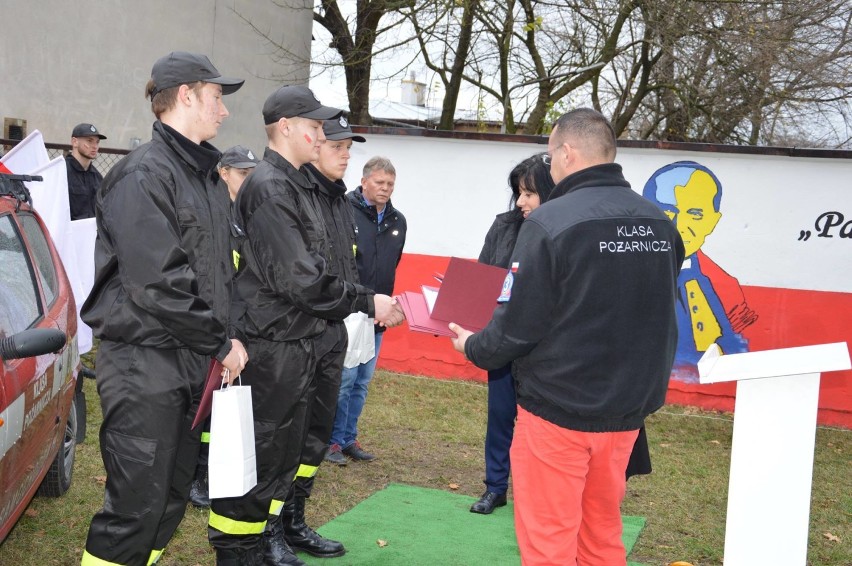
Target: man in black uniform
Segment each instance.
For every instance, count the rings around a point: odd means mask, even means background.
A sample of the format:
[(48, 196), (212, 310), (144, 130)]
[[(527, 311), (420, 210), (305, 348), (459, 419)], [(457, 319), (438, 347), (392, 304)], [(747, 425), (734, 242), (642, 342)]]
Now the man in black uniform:
[(287, 493), (298, 469), (307, 432), (308, 415), (317, 376), (329, 356), (344, 357), (345, 347), (335, 352), (328, 346), (337, 340), (327, 321), (341, 321), (352, 312), (363, 311), (389, 326), (402, 322), (401, 312), (393, 299), (331, 274), (328, 268), (328, 234), (316, 203), (316, 188), (300, 168), (319, 157), (319, 147), (325, 140), (321, 121), (338, 117), (342, 111), (323, 106), (307, 87), (284, 86), (275, 91), (264, 103), (263, 114), (269, 144), (262, 159), (237, 196), (236, 209), (247, 237), (242, 247), (240, 270), (237, 279), (235, 311), (241, 320), (238, 326), (247, 338), (251, 362), (242, 376), (243, 383), (252, 387), (256, 443), (257, 485), (241, 498), (212, 500), (208, 534), (220, 565), (253, 564), (262, 557), (265, 564), (302, 564), (285, 543), (280, 517), (283, 502), (279, 496)]
[[(315, 391), (309, 397), (309, 410), (307, 414), (307, 435), (295, 481), (286, 497), (282, 514), (285, 539), (291, 547), (321, 557), (343, 556), (345, 550), (342, 544), (322, 537), (305, 523), (305, 504), (312, 491), (318, 467), (322, 463), (331, 434), (340, 386), (343, 359), (339, 352), (347, 350), (347, 335), (343, 322), (329, 319), (327, 328), (318, 341), (317, 353), (319, 361), (314, 381)], [(320, 146), (318, 160), (303, 166), (307, 176), (315, 185), (315, 200), (325, 226), (327, 247), (324, 252), (329, 273), (351, 283), (359, 283), (355, 254), (355, 222), (351, 207), (346, 197), (346, 187), (342, 179), (348, 164), (353, 141), (366, 142), (364, 137), (353, 134), (345, 117), (341, 116), (335, 119), (323, 121), (323, 130), (327, 141)]]
[(81, 566), (129, 565), (145, 566), (157, 560), (183, 517), (198, 452), (200, 430), (191, 431), (211, 356), (216, 358), (236, 377), (247, 362), (247, 354), (240, 341), (229, 338), (230, 287), (233, 271), (230, 256), (227, 193), (217, 186), (215, 167), (221, 154), (209, 143), (228, 114), (221, 97), (239, 90), (244, 81), (222, 77), (205, 55), (175, 51), (155, 62), (146, 90), (156, 117), (151, 141), (133, 151), (109, 172), (97, 196), (96, 274), (93, 290), (82, 308), (82, 318), (101, 340), (97, 356), (97, 385), (103, 411), (100, 445), (107, 476), (104, 506), (92, 519)]
[(87, 123), (81, 123), (73, 128), (71, 140), (72, 151), (65, 157), (66, 161), (69, 197), (70, 219), (74, 220), (95, 217), (95, 200), (97, 191), (102, 181), (102, 176), (92, 163), (98, 154), (100, 140), (107, 139), (94, 125)]
[(517, 390), (518, 414), (511, 451), (516, 533), (523, 563), (625, 565), (619, 509), (625, 492), (625, 472), (630, 454), (645, 417), (663, 406), (677, 341), (677, 278), (684, 256), (684, 245), (674, 226), (657, 207), (633, 191), (615, 161), (616, 149), (615, 133), (606, 118), (593, 109), (576, 109), (557, 119), (547, 147), (555, 186), (549, 200), (529, 215), (520, 230), (498, 307), (486, 328), (474, 335), (452, 323), (453, 345), (478, 367), (494, 370), (512, 361)]

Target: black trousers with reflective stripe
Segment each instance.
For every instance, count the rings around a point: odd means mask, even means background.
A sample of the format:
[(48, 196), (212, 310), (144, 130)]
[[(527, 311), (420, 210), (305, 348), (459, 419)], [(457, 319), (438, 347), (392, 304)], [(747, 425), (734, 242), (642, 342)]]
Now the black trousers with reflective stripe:
[(305, 411), (316, 359), (314, 351), (315, 338), (284, 342), (272, 342), (254, 338), (247, 345), (249, 362), (242, 374), (241, 383), (252, 387), (257, 473), (258, 484), (242, 497), (212, 500), (208, 539), (214, 547), (222, 549), (244, 549), (254, 547), (263, 534), (254, 530), (254, 526), (267, 520), (271, 501), (276, 495), (282, 482), (291, 483), (298, 467), (304, 436)]
[[(316, 338), (315, 349), (317, 359), (308, 393), (305, 398), (305, 437), (300, 458), (300, 470), (303, 466), (317, 468), (323, 462), (332, 432), (348, 339), (345, 325), (341, 323), (330, 323), (322, 334)], [(297, 475), (291, 485), (284, 477), (275, 499), (290, 502), (293, 497), (309, 497), (313, 488), (314, 472), (306, 475)]]
[(146, 565), (153, 550), (162, 550), (166, 546), (184, 515), (197, 457), (201, 431), (190, 428), (200, 400), (209, 359), (185, 349), (173, 350), (147, 348), (102, 340), (97, 355), (97, 386), (103, 413), (103, 421), (100, 431), (100, 448), (107, 476), (103, 508), (92, 518), (86, 544), (88, 553), (107, 562), (131, 566)]

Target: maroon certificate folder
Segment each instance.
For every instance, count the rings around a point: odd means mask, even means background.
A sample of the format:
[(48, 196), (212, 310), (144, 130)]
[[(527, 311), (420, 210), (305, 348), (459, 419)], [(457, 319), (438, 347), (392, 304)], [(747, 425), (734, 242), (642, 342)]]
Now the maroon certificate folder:
[(205, 420), (211, 414), (212, 406), (212, 399), (213, 391), (221, 387), (222, 379), (221, 375), (223, 368), (221, 363), (213, 359), (210, 364), (201, 401), (191, 428), (194, 429)]
[(448, 328), (448, 322), (454, 322), (469, 330), (478, 331), (485, 327), (490, 320), (497, 303), (507, 271), (504, 269), (454, 257), (451, 259), (437, 294), (434, 307), (430, 315), (425, 298), (421, 293), (410, 291), (405, 292), (397, 297), (411, 330), (445, 336), (455, 336)]
[(467, 329), (477, 331), (483, 329), (491, 319), (507, 273), (507, 269), (453, 257), (450, 261), (438, 293), (431, 315), (432, 319), (448, 322), (454, 322)]

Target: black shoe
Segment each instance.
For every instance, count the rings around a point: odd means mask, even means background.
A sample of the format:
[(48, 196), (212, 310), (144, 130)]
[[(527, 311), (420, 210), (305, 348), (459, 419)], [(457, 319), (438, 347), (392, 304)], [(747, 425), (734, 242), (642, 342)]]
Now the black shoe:
[(304, 562), (299, 559), (287, 543), (285, 536), (283, 527), (280, 523), (280, 518), (273, 526), (268, 525), (267, 530), (263, 532), (264, 540), (263, 559), (262, 564), (266, 566), (306, 566)]
[(314, 556), (322, 558), (327, 558), (343, 556), (346, 551), (342, 543), (322, 537), (305, 523), (304, 517), (305, 497), (296, 497), (293, 502), (285, 505), (282, 511), (282, 516), (284, 535), (287, 542), (293, 549), (305, 552)]
[(363, 450), (357, 441), (342, 450), (343, 454), (353, 459), (353, 460), (366, 462), (374, 460), (376, 457), (372, 454)]
[(470, 507), (470, 512), (482, 514), (491, 514), (496, 507), (506, 506), (507, 502), (506, 494), (498, 494), (490, 491), (486, 491), (477, 502), (476, 502)]
[(333, 444), (328, 448), (324, 459), (328, 462), (341, 466), (346, 466), (348, 461), (346, 457), (343, 454), (339, 445), (337, 444)]
[(211, 503), (209, 496), (209, 491), (207, 482), (202, 480), (197, 479), (193, 481), (189, 495), (189, 500), (192, 505), (197, 508), (208, 508)]

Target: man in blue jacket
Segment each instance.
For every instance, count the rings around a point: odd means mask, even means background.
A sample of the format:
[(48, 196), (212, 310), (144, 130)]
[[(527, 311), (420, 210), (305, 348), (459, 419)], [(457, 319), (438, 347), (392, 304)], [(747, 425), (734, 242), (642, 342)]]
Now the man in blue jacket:
[(511, 453), (517, 537), (524, 565), (589, 564), (612, 566), (626, 563), (619, 510), (625, 491), (625, 470), (634, 442), (646, 416), (662, 407), (677, 343), (677, 276), (684, 257), (684, 245), (673, 224), (656, 206), (632, 191), (615, 159), (616, 145), (613, 127), (598, 111), (579, 108), (559, 118), (549, 139), (548, 151), (555, 187), (549, 201), (531, 213), (520, 229), (505, 287), (508, 300), (500, 304), (488, 326), (474, 335), (452, 323), (455, 347), (481, 369), (496, 369), (512, 361), (517, 384), (518, 416)]
[[(361, 284), (379, 293), (392, 295), (394, 286), (396, 269), (402, 255), (407, 229), (406, 218), (391, 204), (391, 196), (395, 190), (396, 170), (389, 159), (377, 156), (372, 158), (364, 165), (361, 186), (347, 195), (355, 213), (356, 231), (356, 261)], [(344, 368), (333, 429), (326, 460), (336, 464), (345, 464), (348, 457), (357, 461), (369, 461), (376, 459), (374, 455), (362, 449), (357, 439), (357, 424), (366, 402), (368, 387), (374, 373), (385, 327), (375, 325), (375, 355), (371, 360), (352, 368)]]

